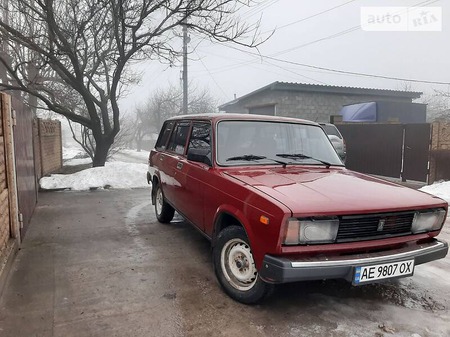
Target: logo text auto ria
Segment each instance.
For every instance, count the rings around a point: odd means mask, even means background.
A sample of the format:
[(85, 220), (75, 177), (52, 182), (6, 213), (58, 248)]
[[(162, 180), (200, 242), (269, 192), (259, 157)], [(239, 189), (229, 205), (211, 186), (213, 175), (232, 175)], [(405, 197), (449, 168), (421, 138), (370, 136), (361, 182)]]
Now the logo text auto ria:
[(361, 7), (361, 28), (366, 31), (442, 31), (442, 7)]

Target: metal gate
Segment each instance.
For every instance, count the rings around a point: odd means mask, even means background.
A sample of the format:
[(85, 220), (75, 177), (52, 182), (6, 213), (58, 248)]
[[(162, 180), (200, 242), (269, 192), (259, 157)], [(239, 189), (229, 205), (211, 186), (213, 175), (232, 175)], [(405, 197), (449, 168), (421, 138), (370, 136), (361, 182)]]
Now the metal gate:
[(403, 180), (427, 181), (427, 177), (429, 170), (429, 165), (428, 165), (430, 154), (431, 128), (430, 124), (409, 124), (404, 126), (405, 133), (404, 150), (404, 160), (402, 176)]
[(347, 152), (346, 167), (355, 171), (388, 177), (399, 178), (406, 180), (427, 181), (430, 139), (430, 124), (365, 124), (349, 123), (336, 125), (341, 132), (346, 142)]
[(18, 203), (20, 215), (20, 220), (22, 221), (21, 236), (23, 237), (27, 229), (36, 205), (38, 189), (35, 174), (34, 152), (33, 143), (33, 115), (29, 108), (22, 103), (20, 99), (12, 97), (12, 105), (16, 118), (16, 125), (14, 129), (14, 141), (17, 183), (18, 197)]

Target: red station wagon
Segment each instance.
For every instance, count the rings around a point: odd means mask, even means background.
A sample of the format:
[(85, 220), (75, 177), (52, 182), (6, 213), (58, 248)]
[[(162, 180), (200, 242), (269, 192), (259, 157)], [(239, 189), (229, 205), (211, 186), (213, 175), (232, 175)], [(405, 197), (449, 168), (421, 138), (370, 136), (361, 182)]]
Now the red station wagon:
[(164, 124), (155, 147), (150, 154), (147, 178), (152, 187), (152, 199), (158, 221), (166, 224), (172, 220), (175, 210), (211, 240), (215, 273), (224, 291), (234, 299), (243, 303), (255, 303), (269, 294), (275, 284), (305, 280), (344, 279), (358, 285), (412, 275), (417, 265), (445, 257), (448, 251), (448, 244), (436, 239), (445, 221), (449, 204), (439, 198), (389, 182), (346, 169), (322, 128), (314, 122), (289, 118), (248, 115), (212, 114), (181, 116), (169, 119)]

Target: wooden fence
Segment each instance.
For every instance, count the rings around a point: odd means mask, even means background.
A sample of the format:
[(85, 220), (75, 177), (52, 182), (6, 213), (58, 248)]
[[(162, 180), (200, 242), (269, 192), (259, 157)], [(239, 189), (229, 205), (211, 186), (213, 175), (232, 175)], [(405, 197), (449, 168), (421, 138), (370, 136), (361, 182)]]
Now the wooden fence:
[(10, 96), (0, 93), (0, 293), (5, 281), (6, 275), (4, 271), (12, 260), (11, 256), (17, 248), (20, 242), (20, 230), (18, 218), (17, 189), (14, 162), (14, 152), (12, 128), (11, 103)]

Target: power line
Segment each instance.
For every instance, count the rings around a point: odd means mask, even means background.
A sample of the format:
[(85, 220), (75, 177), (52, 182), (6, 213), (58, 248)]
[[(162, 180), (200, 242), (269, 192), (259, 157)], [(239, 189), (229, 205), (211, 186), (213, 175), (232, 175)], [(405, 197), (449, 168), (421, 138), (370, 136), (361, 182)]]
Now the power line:
[[(289, 48), (289, 49), (284, 50), (272, 55), (273, 56), (277, 56), (285, 54), (290, 52), (296, 50), (303, 48), (322, 41), (328, 40), (348, 34), (352, 32), (360, 30), (361, 25), (357, 25), (355, 26), (354, 26), (334, 34), (305, 43), (304, 44)], [(434, 3), (439, 1), (441, 0), (428, 0), (421, 2), (410, 7), (415, 7), (433, 4)], [(399, 12), (397, 12), (394, 14), (404, 13), (403, 11)], [(346, 2), (344, 5), (347, 4)]]
[(260, 12), (261, 12), (267, 8), (268, 8), (279, 1), (280, 0), (270, 0), (266, 2), (263, 2), (245, 12), (240, 16), (243, 18), (248, 18)]
[[(347, 75), (367, 77), (378, 78), (392, 80), (431, 84), (446, 85), (450, 85), (450, 82), (446, 82), (425, 80), (411, 79), (374, 74), (365, 73), (335, 69), (317, 66), (291, 61), (281, 59), (274, 57), (279, 55), (284, 54), (293, 50), (305, 47), (314, 43), (338, 37), (352, 32), (358, 30), (361, 26), (355, 26), (339, 32), (295, 47), (276, 53), (271, 56), (262, 55), (262, 54), (243, 50), (227, 44), (227, 47), (234, 49), (252, 56), (254, 56), (264, 60), (275, 67), (276, 65), (266, 61), (271, 60), (297, 66), (307, 67), (306, 68)], [(230, 70), (254, 63), (254, 61), (247, 61), (240, 64), (227, 67), (226, 70)], [(412, 6), (413, 7), (424, 5), (428, 5), (436, 2), (440, 0), (427, 0)], [(341, 7), (351, 2), (357, 0), (353, 0), (338, 6), (329, 9), (322, 12), (330, 11), (338, 7)], [(309, 18), (303, 18), (305, 19), (298, 20), (298, 22), (305, 20)], [(315, 14), (314, 16), (318, 16), (323, 12)], [(297, 75), (307, 78), (309, 77), (298, 74)], [(317, 82), (321, 82), (314, 79), (308, 78)], [(208, 69), (207, 71), (212, 75), (212, 74)], [(216, 71), (221, 73), (221, 70)], [(284, 26), (291, 25), (292, 23)], [(294, 73), (296, 72), (290, 71)]]
[(274, 66), (283, 70), (291, 73), (296, 75), (313, 81), (319, 83), (326, 85), (327, 83), (321, 81), (304, 75), (298, 73), (280, 66), (270, 62), (266, 61), (268, 64)]
[(284, 50), (277, 53), (273, 54), (273, 56), (277, 56), (285, 54), (295, 50), (300, 49), (305, 47), (325, 40), (329, 40), (340, 36), (345, 35), (354, 31), (360, 30), (360, 26), (355, 26), (334, 34), (315, 40)]
[(297, 62), (280, 59), (273, 57), (247, 51), (242, 50), (238, 48), (232, 46), (228, 46), (228, 47), (254, 56), (258, 56), (262, 58), (293, 65), (299, 66), (331, 72), (351, 75), (367, 77), (378, 78), (393, 80), (407, 81), (410, 82), (431, 84), (450, 85), (450, 82), (446, 82), (425, 80), (411, 79), (381, 75), (364, 73), (349, 71), (334, 69), (330, 68), (311, 65)]
[[(372, 74), (341, 70), (323, 67), (300, 63), (292, 61), (285, 60), (274, 57), (294, 50), (299, 49), (318, 42), (338, 37), (352, 32), (360, 29), (360, 26), (358, 25), (328, 36), (300, 45), (277, 53), (272, 56), (268, 56), (258, 53), (254, 53), (249, 51), (245, 51), (235, 47), (228, 45), (229, 48), (235, 49), (242, 52), (265, 59), (269, 59), (275, 61), (293, 65), (306, 67), (308, 68), (349, 75), (395, 80), (406, 81), (418, 83), (434, 84), (443, 85), (449, 85), (450, 82), (432, 81), (426, 80), (408, 79), (404, 78), (387, 76), (383, 75)], [(412, 6), (413, 7), (424, 5), (429, 5), (440, 0), (427, 0)]]
[(265, 57), (280, 62), (316, 69), (339, 73), (351, 75), (354, 75), (366, 77), (379, 78), (392, 80), (396, 80), (412, 82), (419, 83), (433, 84), (446, 85), (450, 85), (450, 82), (433, 81), (427, 80), (410, 79), (398, 77), (394, 77), (374, 74), (361, 73), (357, 72), (348, 71), (340, 70), (329, 68), (316, 66), (305, 64), (295, 62), (267, 57)]
[[(275, 30), (279, 30), (290, 26), (296, 24), (310, 19), (321, 15), (334, 10), (338, 8), (342, 7), (350, 3), (357, 1), (358, 0), (351, 0), (344, 3), (331, 8), (325, 10), (307, 17), (303, 18), (298, 20), (281, 26), (276, 28)], [(263, 34), (269, 32), (273, 31), (272, 30), (268, 30), (268, 31), (263, 32)]]
[(213, 76), (209, 70), (206, 66), (202, 59), (198, 54), (196, 51), (195, 52), (199, 59), (201, 63), (212, 79), (216, 85), (222, 92), (226, 97), (227, 95), (227, 94), (223, 89), (218, 83)]
[[(212, 69), (209, 71), (213, 74), (218, 73), (225, 71), (228, 71), (236, 69), (246, 65), (249, 65), (255, 62), (254, 60), (245, 60), (245, 61), (241, 59), (231, 58), (229, 56), (219, 55), (221, 54), (211, 53), (208, 49), (208, 51), (203, 50), (202, 53), (208, 54), (217, 57), (222, 58), (228, 60), (232, 59), (237, 61), (239, 63), (236, 63)], [(260, 59), (260, 57), (257, 58)]]

